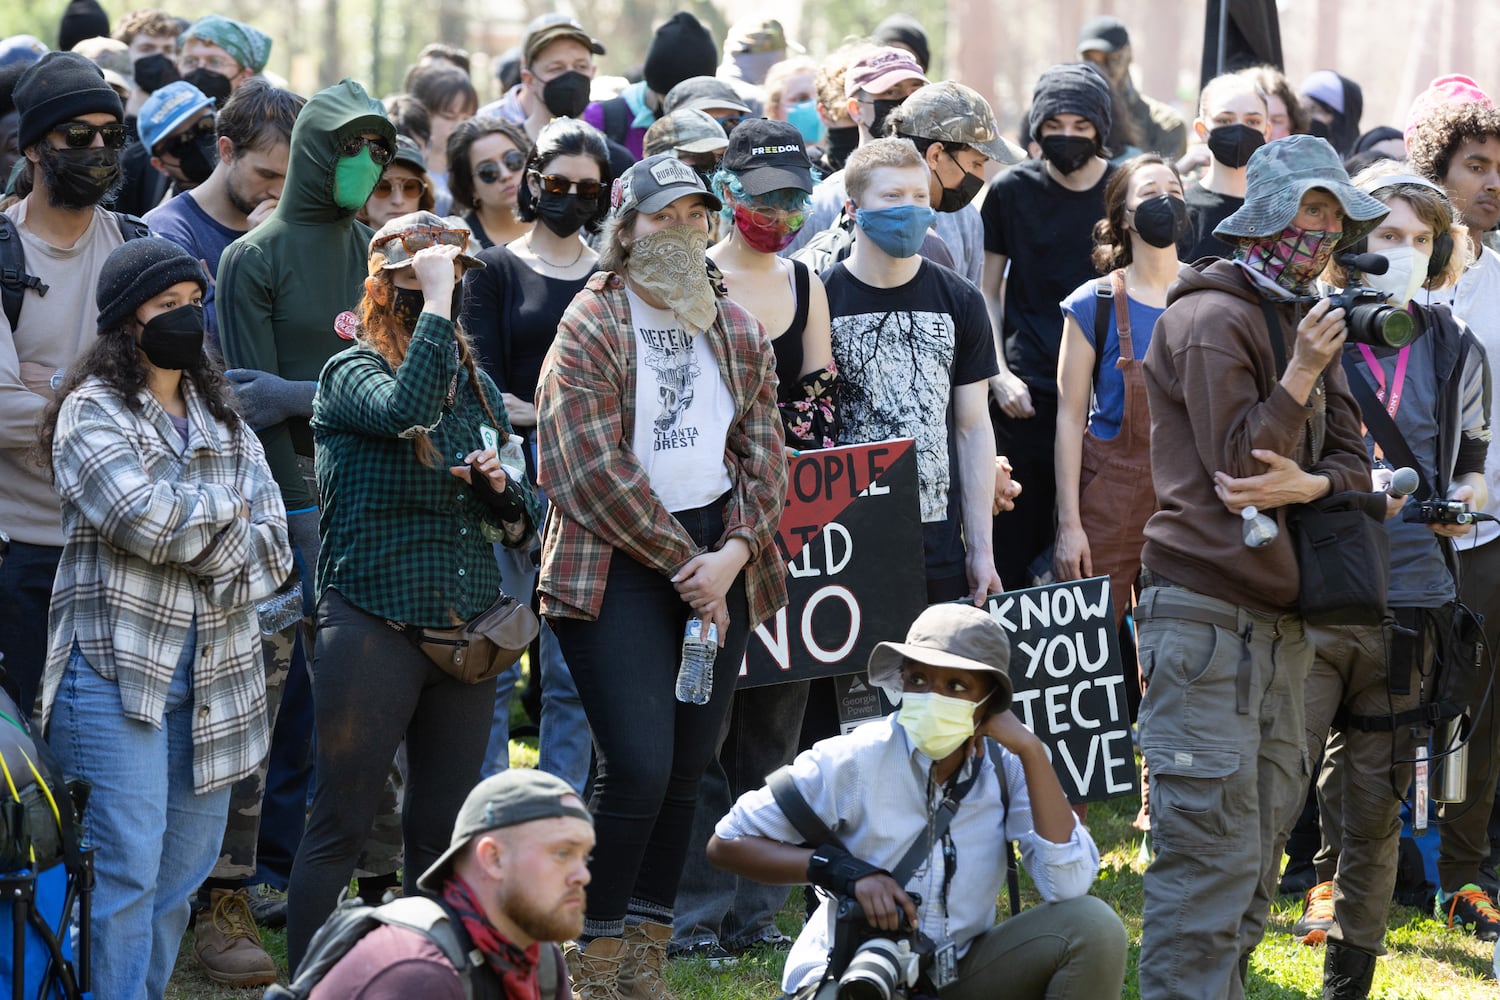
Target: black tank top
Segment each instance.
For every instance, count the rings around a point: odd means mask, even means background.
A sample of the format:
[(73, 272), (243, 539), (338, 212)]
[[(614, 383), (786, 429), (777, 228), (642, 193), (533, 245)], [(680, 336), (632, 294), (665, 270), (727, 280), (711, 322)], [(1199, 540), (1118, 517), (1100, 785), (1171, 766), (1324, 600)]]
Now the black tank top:
[(795, 310), (794, 317), (786, 330), (772, 341), (776, 359), (776, 372), (779, 380), (778, 399), (784, 402), (789, 400), (790, 394), (800, 381), (804, 357), (802, 339), (808, 317), (809, 305), (810, 269), (800, 261), (788, 261), (792, 265), (794, 278)]

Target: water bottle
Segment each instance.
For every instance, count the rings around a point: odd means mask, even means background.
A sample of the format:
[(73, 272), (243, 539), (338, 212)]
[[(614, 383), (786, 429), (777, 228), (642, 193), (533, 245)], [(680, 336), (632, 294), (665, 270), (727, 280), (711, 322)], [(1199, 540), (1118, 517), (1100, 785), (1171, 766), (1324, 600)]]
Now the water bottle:
[(1243, 535), (1245, 545), (1252, 548), (1264, 547), (1274, 541), (1279, 536), (1279, 528), (1275, 520), (1259, 513), (1255, 506), (1247, 506), (1241, 510), (1241, 516), (1244, 522)]
[(524, 481), (526, 466), (525, 456), (523, 451), (524, 439), (518, 435), (510, 434), (506, 441), (497, 451), (497, 456), (509, 480)]
[(681, 659), (675, 690), (676, 700), (691, 704), (706, 704), (711, 698), (713, 679), (713, 666), (718, 650), (718, 638), (717, 625), (711, 622), (706, 623), (696, 615), (688, 620), (684, 630)]
[(291, 586), (283, 588), (260, 603), (257, 607), (260, 629), (263, 635), (269, 636), (277, 634), (303, 618), (303, 603), (300, 582), (294, 582)]

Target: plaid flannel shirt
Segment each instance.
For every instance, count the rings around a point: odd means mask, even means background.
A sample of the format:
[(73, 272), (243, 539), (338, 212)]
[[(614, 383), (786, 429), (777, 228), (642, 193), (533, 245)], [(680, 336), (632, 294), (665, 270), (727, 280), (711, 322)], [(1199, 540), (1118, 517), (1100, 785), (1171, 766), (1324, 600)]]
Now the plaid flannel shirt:
[[(333, 587), (349, 602), (372, 615), (411, 625), (448, 628), (468, 621), (488, 608), (500, 594), (500, 577), (491, 541), (521, 548), (531, 543), (540, 514), (535, 492), (522, 475), (507, 485), (520, 493), (525, 510), (523, 522), (503, 523), (468, 485), (448, 470), (482, 447), (479, 425), (490, 421), (456, 358), (453, 323), (423, 311), (398, 371), (373, 349), (358, 346), (331, 357), (321, 373), (311, 421), (316, 443), (316, 469), (321, 499), (321, 545), (317, 578), (318, 595)], [(481, 370), (479, 377), (502, 441), (512, 432), (499, 390)], [(440, 459), (433, 467), (418, 459), (412, 437), (425, 430)], [(452, 406), (446, 404), (450, 386), (455, 391)]]
[[(701, 551), (652, 492), (646, 472), (631, 450), (638, 370), (635, 333), (623, 280), (611, 272), (596, 273), (565, 312), (541, 373), (537, 391), (539, 457), (538, 483), (550, 502), (538, 588), (544, 615), (596, 619), (601, 605), (612, 551), (616, 548), (667, 576)], [(705, 334), (735, 405), (735, 419), (728, 434), (724, 459), (734, 484), (724, 514), (724, 539), (741, 538), (752, 553), (745, 570), (750, 622), (757, 625), (786, 604), (785, 563), (773, 541), (785, 502), (787, 476), (773, 350), (757, 320), (741, 307), (721, 295), (716, 322)]]
[[(186, 445), (157, 400), (145, 390), (137, 413), (99, 379), (89, 379), (61, 406), (53, 448), (54, 477), (60, 496), (65, 541), (50, 605), (48, 656), (43, 681), (43, 726), (57, 697), (75, 640), (94, 671), (119, 685), (125, 716), (161, 727), (167, 693), (190, 627), (196, 622), (193, 685), (194, 786), (201, 793), (223, 787), (252, 772), (267, 752), (269, 736), (265, 722), (265, 684), (256, 603), (275, 592), (294, 569), (283, 504), (257, 437), (243, 421), (236, 430), (214, 418), (188, 379), (183, 380), (189, 427)], [(250, 504), (249, 520), (240, 516), (243, 502)]]

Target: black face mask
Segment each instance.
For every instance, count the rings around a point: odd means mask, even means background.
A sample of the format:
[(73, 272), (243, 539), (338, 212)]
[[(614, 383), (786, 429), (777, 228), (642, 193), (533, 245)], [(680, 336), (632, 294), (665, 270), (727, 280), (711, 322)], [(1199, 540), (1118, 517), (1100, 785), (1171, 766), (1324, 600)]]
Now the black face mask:
[(148, 94), (182, 78), (175, 63), (169, 56), (158, 53), (135, 60), (133, 67), (134, 81), (141, 90)]
[(187, 304), (157, 315), (143, 325), (139, 346), (149, 362), (157, 368), (169, 370), (183, 370), (196, 366), (204, 356), (203, 351), (205, 323), (203, 306)]
[(396, 319), (408, 333), (413, 331), (425, 304), (425, 297), (421, 289), (409, 289), (393, 286), (394, 297), (392, 307), (392, 313)]
[(231, 94), (232, 90), (232, 84), (228, 77), (201, 67), (187, 74), (183, 79), (195, 86), (203, 93), (214, 100), (217, 106), (221, 107)]
[(585, 74), (575, 71), (568, 71), (545, 83), (542, 93), (542, 100), (547, 109), (556, 117), (576, 118), (582, 115), (588, 105), (591, 86), (591, 81)]
[(870, 129), (871, 134), (876, 138), (886, 137), (885, 124), (890, 113), (903, 104), (904, 100), (873, 100), (874, 116)]
[(570, 237), (595, 215), (598, 207), (597, 199), (581, 199), (575, 194), (559, 195), (543, 191), (535, 203), (537, 217), (547, 228), (559, 237)]
[[(937, 211), (943, 213), (955, 213), (970, 204), (982, 189), (984, 182), (983, 178), (963, 171), (959, 184), (951, 188), (943, 184), (940, 177), (941, 194), (938, 204), (934, 206)], [(954, 165), (962, 167), (953, 159)]]
[(825, 146), (825, 153), (829, 166), (835, 170), (842, 169), (848, 157), (858, 145), (860, 133), (856, 125), (846, 127), (828, 128)]
[(40, 165), (49, 195), (49, 202), (52, 206), (71, 210), (81, 210), (93, 207), (108, 196), (120, 180), (119, 151), (103, 147), (92, 147), (80, 149), (54, 148), (44, 142), (41, 146)]
[(1212, 157), (1225, 166), (1236, 169), (1244, 167), (1256, 149), (1264, 145), (1265, 139), (1261, 132), (1242, 123), (1215, 127), (1209, 133), (1206, 142)]
[(1134, 228), (1145, 242), (1156, 248), (1170, 247), (1187, 237), (1191, 231), (1191, 223), (1183, 198), (1167, 195), (1162, 195), (1141, 201), (1135, 211)]
[(188, 142), (181, 143), (167, 152), (178, 159), (179, 168), (188, 182), (195, 185), (203, 183), (211, 174), (218, 157), (216, 143), (216, 136), (210, 133)]
[(1039, 140), (1043, 158), (1065, 175), (1074, 173), (1086, 165), (1097, 153), (1097, 143), (1095, 139), (1083, 136), (1067, 135), (1050, 135)]

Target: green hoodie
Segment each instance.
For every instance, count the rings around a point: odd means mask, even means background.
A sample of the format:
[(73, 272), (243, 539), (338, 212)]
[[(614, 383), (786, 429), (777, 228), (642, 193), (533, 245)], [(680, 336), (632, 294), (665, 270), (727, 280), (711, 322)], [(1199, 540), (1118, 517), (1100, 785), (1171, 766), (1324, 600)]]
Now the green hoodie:
[[(357, 82), (347, 79), (312, 96), (299, 115), (292, 131), (288, 169), (281, 198), (270, 218), (226, 248), (220, 262), (216, 295), (225, 367), (262, 370), (293, 381), (315, 381), (329, 357), (350, 346), (334, 332), (334, 317), (358, 304), (367, 272), (368, 244), (373, 231), (334, 203), (334, 171), (343, 143), (362, 133), (381, 134), (394, 149), (396, 132), (379, 104)], [(298, 471), (296, 455), (313, 455), (313, 438), (307, 419), (298, 417), (258, 431), (288, 512), (310, 509), (315, 504)]]

